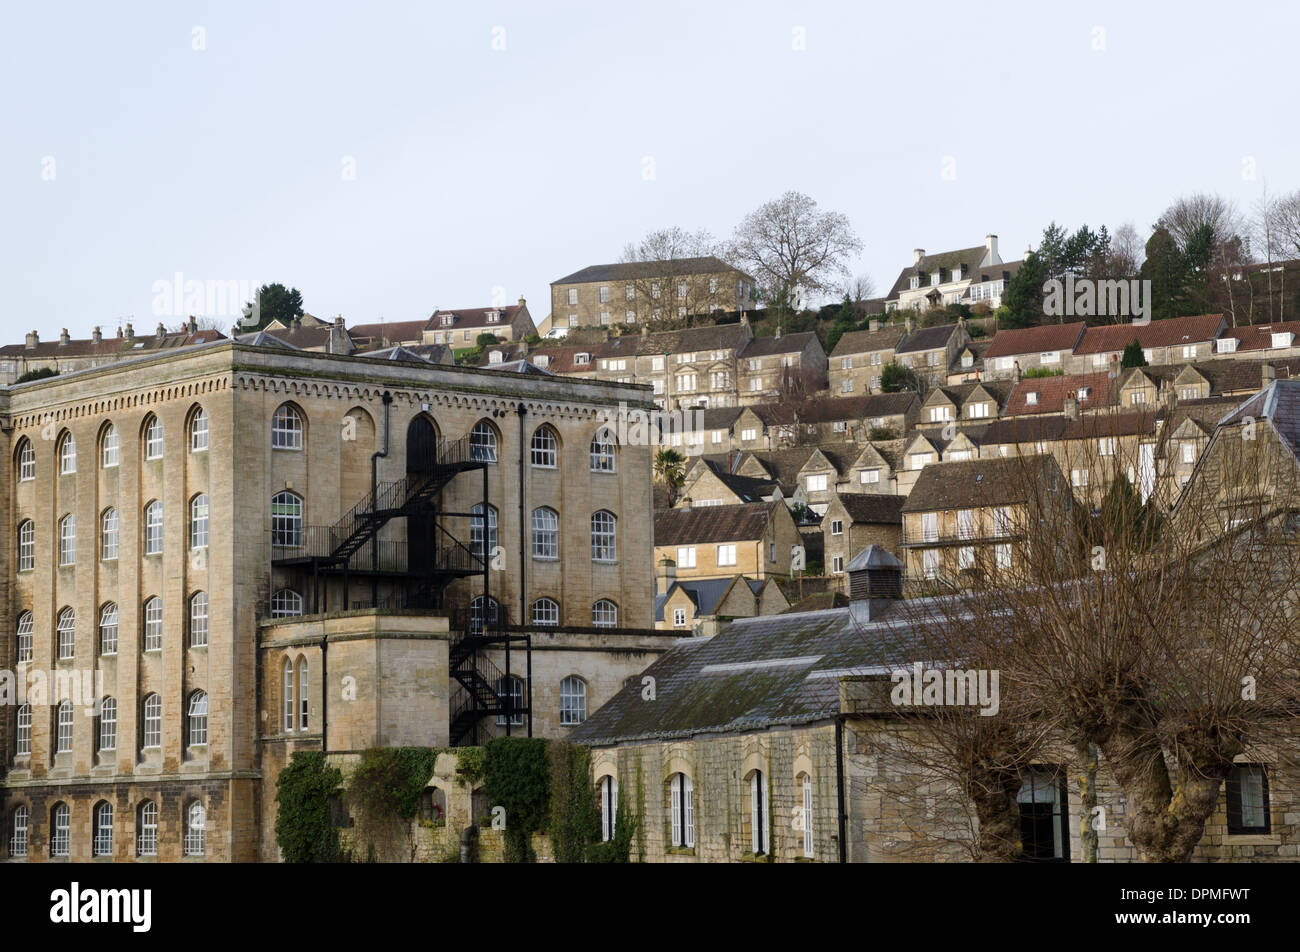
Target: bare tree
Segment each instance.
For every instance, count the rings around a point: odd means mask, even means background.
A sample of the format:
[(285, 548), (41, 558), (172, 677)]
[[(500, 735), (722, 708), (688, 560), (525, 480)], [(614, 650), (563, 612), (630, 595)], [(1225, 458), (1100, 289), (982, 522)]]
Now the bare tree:
[(1132, 223), (1126, 221), (1116, 228), (1111, 238), (1109, 260), (1106, 265), (1110, 278), (1127, 279), (1138, 275), (1144, 256), (1145, 243)]
[(849, 280), (844, 290), (844, 294), (856, 305), (861, 306), (863, 302), (876, 296), (877, 290), (873, 279), (865, 273), (861, 273)]
[(1244, 231), (1243, 220), (1235, 204), (1219, 195), (1210, 193), (1197, 193), (1187, 196), (1181, 196), (1172, 203), (1161, 216), (1160, 221), (1168, 230), (1180, 247), (1185, 247), (1197, 229), (1205, 224), (1210, 226), (1215, 244), (1230, 240)]
[(845, 260), (862, 249), (862, 244), (846, 216), (841, 213), (821, 210), (812, 198), (799, 192), (791, 191), (748, 214), (736, 228), (729, 250), (730, 258), (755, 277), (771, 301), (781, 308), (798, 306), (807, 294), (835, 292), (837, 282), (849, 274)]
[(622, 307), (624, 303), (638, 312), (638, 322), (648, 323), (659, 330), (690, 326), (692, 318), (735, 307), (737, 297), (733, 283), (720, 277), (728, 266), (720, 260), (715, 266), (699, 259), (718, 258), (722, 250), (719, 244), (707, 230), (689, 232), (676, 226), (651, 232), (638, 242), (627, 244), (620, 259), (622, 263), (635, 265), (635, 273), (627, 282), (633, 288), (634, 300), (627, 302), (614, 301), (614, 306)]

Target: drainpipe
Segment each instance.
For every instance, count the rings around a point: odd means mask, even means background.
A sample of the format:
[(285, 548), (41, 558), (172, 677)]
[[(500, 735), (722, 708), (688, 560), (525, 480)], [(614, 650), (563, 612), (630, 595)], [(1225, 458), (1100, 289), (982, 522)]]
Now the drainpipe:
[(839, 861), (842, 865), (847, 862), (847, 817), (844, 787), (843, 736), (843, 729), (846, 719), (844, 715), (838, 715), (835, 722), (836, 772), (838, 827), (838, 843)]
[(328, 697), (330, 692), (328, 686), (327, 661), (327, 651), (328, 641), (327, 636), (323, 634), (320, 642), (321, 660), (321, 673), (320, 682), (322, 686), (321, 725), (322, 738), (321, 743), (321, 750), (323, 754), (328, 753)]
[[(518, 419), (519, 453), (519, 478), (518, 491), (519, 495), (520, 559), (518, 572), (520, 599), (520, 624), (526, 624), (527, 612), (526, 577), (527, 555), (527, 538), (526, 467), (526, 456), (528, 444), (526, 437), (526, 405), (521, 401), (516, 408)], [(525, 701), (528, 711), (528, 736), (532, 736), (531, 670), (525, 685)], [(509, 673), (510, 640), (507, 632), (506, 650), (507, 676)], [(507, 733), (510, 728), (510, 718), (507, 717)]]
[[(384, 391), (382, 398), (384, 409), (383, 449), (372, 454), (371, 458), (372, 484), (372, 507), (377, 493), (377, 463), (379, 458), (387, 458), (390, 446), (390, 425), (391, 405), (394, 400), (390, 391)], [(372, 578), (372, 602), (377, 606), (377, 594), (378, 580), (377, 575)], [(372, 542), (372, 559), (377, 559), (378, 553), (378, 542), (377, 537)], [(346, 565), (345, 567), (345, 588), (344, 611), (348, 608), (346, 593)]]

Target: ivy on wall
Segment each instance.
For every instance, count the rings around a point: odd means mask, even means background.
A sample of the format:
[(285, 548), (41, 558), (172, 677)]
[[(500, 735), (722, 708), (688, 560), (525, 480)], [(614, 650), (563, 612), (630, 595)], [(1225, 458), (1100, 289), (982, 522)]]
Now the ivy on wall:
[(491, 738), (485, 745), (483, 769), (484, 789), (492, 809), (503, 808), (505, 815), (504, 845), (506, 862), (532, 862), (536, 859), (531, 844), (532, 834), (543, 829), (548, 818), (550, 776), (546, 740), (540, 738), (512, 737)]
[(363, 752), (347, 783), (346, 802), (354, 823), (354, 850), (364, 849), (364, 859), (371, 860), (414, 860), (415, 844), (411, 821), (419, 810), (420, 798), (434, 772), (439, 748), (402, 747), (398, 748), (372, 748)]
[(549, 746), (550, 774), (550, 832), (555, 862), (580, 863), (586, 858), (588, 847), (599, 839), (600, 824), (595, 795), (591, 780), (591, 754), (588, 748), (565, 741), (552, 741)]
[(275, 834), (285, 863), (336, 862), (340, 857), (338, 830), (331, 815), (330, 801), (342, 782), (340, 770), (328, 765), (324, 754), (319, 751), (300, 751), (293, 754), (290, 762), (281, 772), (277, 780)]

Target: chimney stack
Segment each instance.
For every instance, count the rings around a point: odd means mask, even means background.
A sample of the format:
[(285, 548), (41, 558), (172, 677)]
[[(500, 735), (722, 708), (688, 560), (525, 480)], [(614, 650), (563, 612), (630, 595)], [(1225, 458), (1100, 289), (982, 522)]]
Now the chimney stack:
[(849, 582), (850, 618), (859, 625), (880, 620), (888, 606), (901, 599), (903, 564), (898, 558), (881, 546), (873, 544), (854, 557), (845, 568)]
[(67, 328), (62, 328), (60, 333), (59, 346), (62, 347), (66, 347), (70, 341), (70, 336)]
[(1276, 379), (1276, 372), (1274, 366), (1268, 362), (1261, 365), (1261, 389), (1266, 388)]
[(156, 329), (156, 336), (159, 340), (163, 340), (166, 335), (166, 331), (163, 323), (159, 322)]
[(1077, 421), (1080, 415), (1079, 402), (1075, 395), (1070, 395), (1065, 398), (1064, 403), (1064, 414), (1067, 419)]
[(125, 339), (129, 341), (134, 340), (134, 332), (132, 323), (128, 322), (125, 328)]
[(188, 333), (191, 335), (197, 334), (198, 330), (197, 319), (191, 315), (187, 325)]
[(102, 341), (102, 332), (100, 326), (94, 326), (92, 334), (92, 341), (97, 344)]
[(925, 254), (924, 248), (916, 248), (914, 251), (914, 266), (919, 265)]
[(665, 595), (675, 582), (676, 576), (676, 566), (675, 561), (668, 557), (664, 557), (657, 563), (656, 582), (656, 594)]
[(905, 330), (905, 336), (910, 336), (913, 332), (913, 318), (911, 313), (906, 315), (904, 324)]
[(526, 299), (521, 295), (518, 299), (518, 306), (523, 309), (526, 305)]
[(879, 330), (879, 320), (876, 318), (870, 318), (868, 324), (869, 332), (874, 333)]
[(986, 261), (988, 265), (995, 265), (1001, 263), (998, 251), (998, 236), (993, 234), (988, 234), (985, 239), (986, 249)]

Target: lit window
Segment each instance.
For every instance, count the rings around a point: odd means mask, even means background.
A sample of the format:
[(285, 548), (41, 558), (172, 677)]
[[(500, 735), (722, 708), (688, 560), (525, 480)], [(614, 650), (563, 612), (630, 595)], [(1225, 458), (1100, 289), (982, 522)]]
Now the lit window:
[(209, 621), (209, 599), (206, 592), (201, 591), (195, 593), (190, 600), (189, 639), (190, 647), (206, 647), (208, 643)]
[(288, 450), (303, 450), (303, 421), (301, 416), (295, 408), (286, 404), (277, 409), (272, 420), (271, 443), (273, 449)]
[(75, 611), (69, 606), (60, 611), (57, 620), (56, 632), (57, 636), (57, 657), (61, 660), (72, 659), (75, 655)]
[(204, 856), (205, 840), (205, 828), (206, 812), (202, 803), (196, 801), (190, 805), (187, 811), (183, 853), (188, 856)]
[(303, 543), (303, 498), (292, 492), (282, 491), (273, 496), (271, 502), (271, 542), (273, 547), (292, 548), (301, 547)]
[(72, 434), (68, 433), (62, 439), (59, 450), (60, 466), (60, 475), (76, 474), (76, 442)]
[(533, 623), (539, 625), (559, 625), (559, 604), (551, 598), (539, 598), (532, 604), (532, 615)]
[(74, 713), (73, 705), (71, 700), (65, 699), (58, 706), (57, 711), (56, 734), (56, 753), (70, 752), (72, 748)]
[(157, 460), (163, 457), (163, 429), (161, 421), (156, 417), (150, 416), (144, 428), (145, 460)]
[(209, 447), (209, 419), (205, 411), (199, 408), (191, 419), (190, 428), (190, 448), (191, 452), (207, 451)]
[(119, 518), (117, 509), (111, 508), (105, 510), (101, 518), (101, 559), (106, 561), (118, 559), (118, 542)]
[(208, 697), (206, 693), (201, 691), (196, 691), (191, 695), (188, 707), (188, 745), (192, 747), (197, 746), (206, 746), (208, 739)]
[(581, 677), (571, 676), (561, 680), (561, 725), (576, 725), (585, 721), (587, 714), (587, 684)]
[(98, 749), (102, 752), (115, 750), (117, 733), (117, 702), (115, 698), (105, 696), (100, 703), (98, 742)]
[(162, 650), (163, 634), (163, 615), (161, 598), (152, 595), (144, 604), (144, 631), (143, 650), (149, 652)]
[(162, 701), (158, 694), (148, 694), (144, 700), (143, 705), (143, 720), (142, 747), (146, 749), (159, 748), (161, 744)]
[(163, 510), (162, 503), (158, 501), (152, 501), (145, 507), (145, 538), (144, 555), (156, 555), (161, 554), (163, 546)]
[(271, 606), (271, 618), (293, 617), (303, 615), (303, 605), (302, 596), (294, 590), (288, 589), (281, 589), (272, 595)]
[(532, 516), (532, 557), (538, 559), (558, 559), (558, 516), (554, 510), (544, 507), (533, 510)]
[(600, 599), (593, 604), (593, 625), (599, 627), (612, 627), (617, 625), (618, 608), (615, 603), (607, 599)]
[(555, 468), (557, 464), (558, 452), (558, 440), (553, 430), (548, 426), (541, 426), (534, 432), (531, 442), (531, 463), (533, 467)]
[(99, 642), (101, 655), (116, 655), (118, 648), (119, 614), (117, 603), (109, 602), (102, 607), (99, 622)]
[(591, 518), (591, 535), (592, 557), (594, 561), (612, 562), (617, 559), (616, 534), (616, 519), (613, 514), (602, 510), (593, 514)]
[(480, 421), (473, 428), (470, 435), (470, 460), (493, 463), (497, 462), (497, 435), (491, 425), (484, 421)]
[(198, 494), (191, 500), (190, 509), (190, 549), (196, 549), (208, 548), (209, 540), (209, 497), (205, 494)]

